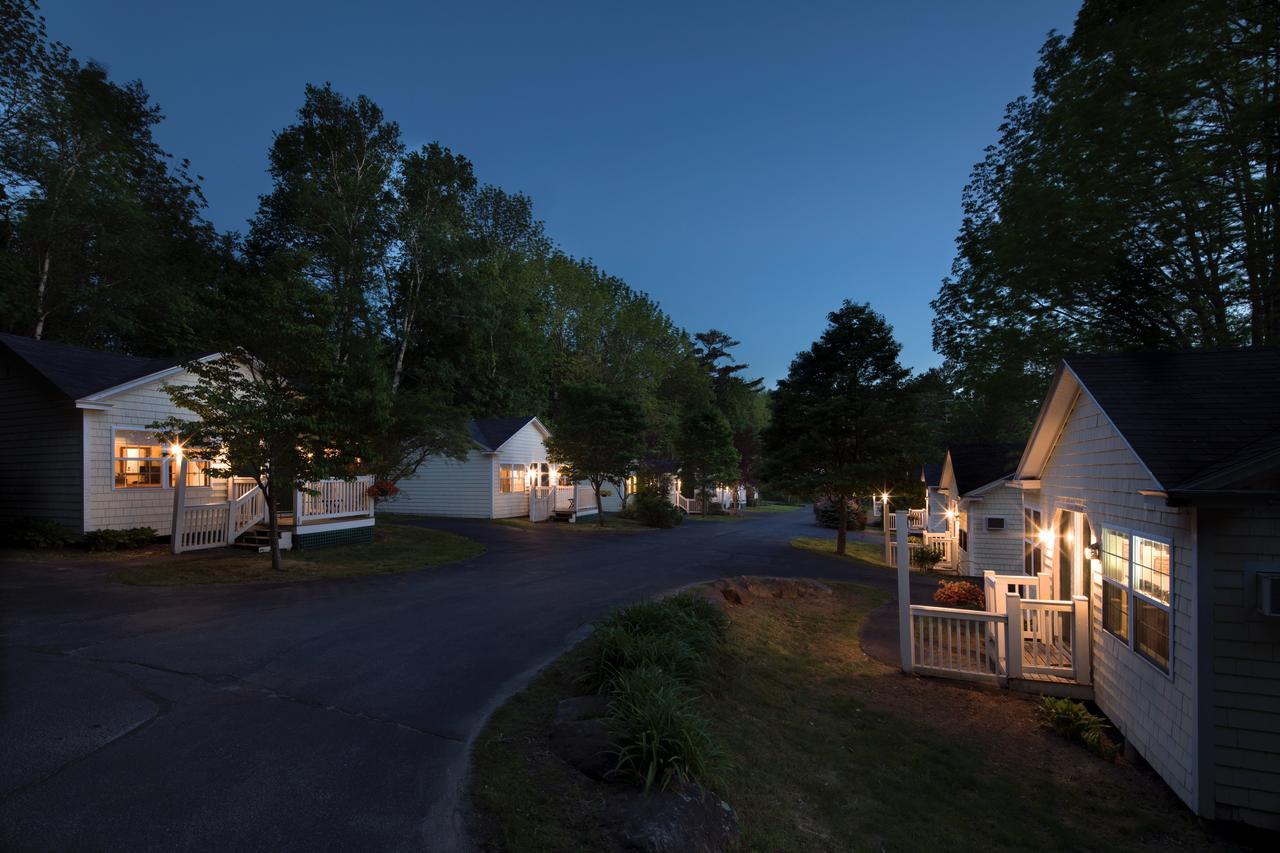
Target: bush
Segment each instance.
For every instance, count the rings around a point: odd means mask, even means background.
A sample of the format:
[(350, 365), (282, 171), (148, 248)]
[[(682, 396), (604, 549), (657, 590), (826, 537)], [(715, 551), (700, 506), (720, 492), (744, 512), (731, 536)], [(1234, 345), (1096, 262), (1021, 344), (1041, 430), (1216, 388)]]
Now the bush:
[(53, 548), (67, 545), (73, 538), (71, 533), (59, 523), (50, 520), (31, 518), (21, 518), (8, 525), (4, 535), (4, 543), (13, 547), (32, 548)]
[[(814, 501), (813, 508), (816, 522), (821, 526), (834, 529), (838, 527), (839, 522), (838, 513), (838, 498), (827, 497)], [(867, 515), (858, 502), (850, 498), (847, 503), (847, 530), (864, 530), (867, 523)]]
[(606, 691), (623, 674), (632, 669), (647, 667), (661, 669), (681, 678), (693, 677), (702, 669), (711, 653), (719, 647), (728, 624), (724, 614), (707, 601), (683, 594), (661, 601), (645, 601), (617, 611), (599, 625), (593, 634), (588, 669), (583, 679), (591, 689)]
[(910, 564), (927, 571), (931, 571), (945, 556), (945, 551), (940, 545), (930, 545), (921, 547), (910, 549)]
[(727, 625), (727, 620), (723, 612), (706, 600), (689, 595), (681, 595), (658, 601), (643, 601), (617, 611), (604, 622), (605, 626), (617, 627), (634, 634), (652, 636), (669, 636), (681, 640), (703, 655), (710, 652), (720, 643)]
[(1114, 760), (1118, 748), (1109, 738), (1106, 733), (1110, 727), (1103, 718), (1090, 712), (1083, 704), (1066, 698), (1043, 697), (1037, 707), (1037, 712), (1042, 724), (1069, 739), (1081, 742), (1093, 753), (1107, 760)]
[(607, 720), (618, 754), (616, 773), (635, 782), (648, 791), (655, 786), (664, 790), (674, 781), (714, 781), (723, 765), (723, 755), (712, 738), (709, 723), (694, 707), (688, 688), (675, 676), (660, 667), (643, 666), (621, 673), (615, 682)]
[(634, 499), (627, 506), (626, 516), (634, 519), (645, 526), (667, 529), (677, 526), (684, 520), (684, 516), (668, 499), (665, 495), (644, 491), (635, 494)]
[(156, 530), (149, 527), (138, 527), (121, 530), (105, 529), (91, 531), (85, 534), (84, 543), (88, 550), (100, 552), (140, 548), (153, 543), (157, 536)]
[(380, 480), (371, 484), (366, 490), (369, 497), (373, 498), (375, 501), (388, 499), (394, 497), (400, 493), (400, 489), (396, 483), (386, 480)]
[(933, 600), (937, 603), (950, 606), (971, 607), (984, 610), (986, 606), (984, 589), (976, 584), (965, 581), (939, 581), (938, 587), (933, 596)]

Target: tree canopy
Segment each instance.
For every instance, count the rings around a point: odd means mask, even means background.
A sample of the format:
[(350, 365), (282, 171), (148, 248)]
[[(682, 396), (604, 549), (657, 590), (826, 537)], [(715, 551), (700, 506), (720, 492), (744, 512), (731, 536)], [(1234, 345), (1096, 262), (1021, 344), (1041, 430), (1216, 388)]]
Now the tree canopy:
[(605, 524), (600, 490), (607, 483), (615, 483), (620, 488), (633, 471), (642, 452), (645, 427), (641, 408), (626, 391), (606, 387), (593, 381), (564, 386), (562, 390), (561, 413), (555, 430), (546, 442), (549, 460), (558, 464), (575, 481), (588, 481), (593, 489), (597, 512), (597, 524)]

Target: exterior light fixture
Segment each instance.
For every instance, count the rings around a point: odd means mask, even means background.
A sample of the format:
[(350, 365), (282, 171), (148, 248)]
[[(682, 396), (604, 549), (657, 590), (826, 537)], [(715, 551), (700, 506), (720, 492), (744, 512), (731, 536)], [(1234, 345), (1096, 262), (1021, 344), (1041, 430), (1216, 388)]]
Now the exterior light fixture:
[(1046, 546), (1050, 545), (1052, 541), (1052, 531), (1046, 528), (1040, 528), (1037, 535), (1040, 542)]

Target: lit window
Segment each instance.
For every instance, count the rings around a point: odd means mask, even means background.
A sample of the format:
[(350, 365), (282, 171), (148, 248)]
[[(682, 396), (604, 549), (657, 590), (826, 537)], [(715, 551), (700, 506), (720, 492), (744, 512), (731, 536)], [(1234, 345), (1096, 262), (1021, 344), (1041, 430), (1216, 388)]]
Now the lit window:
[(523, 493), (525, 489), (525, 465), (509, 464), (500, 464), (500, 478), (499, 489), (500, 493)]
[(558, 477), (558, 487), (572, 487), (574, 484), (567, 469), (561, 468)]
[[(206, 459), (195, 459), (188, 456), (187, 460), (187, 467), (186, 484), (188, 488), (199, 487), (208, 487), (210, 483), (209, 469), (210, 461)], [(181, 465), (181, 460), (173, 457), (170, 451), (166, 449), (165, 456), (170, 460), (170, 471), (169, 482), (171, 486), (176, 486), (177, 478)]]
[(1024, 553), (1024, 572), (1028, 575), (1037, 575), (1041, 573), (1043, 566), (1043, 545), (1038, 534), (1042, 524), (1042, 514), (1040, 510), (1031, 508), (1024, 508), (1024, 524), (1023, 547)]
[(1101, 546), (1103, 590), (1103, 627), (1161, 669), (1168, 671), (1170, 663), (1171, 588), (1172, 548), (1170, 544), (1134, 533), (1104, 527)]
[(165, 461), (163, 446), (154, 433), (148, 431), (122, 429), (114, 431), (113, 442), (114, 487), (119, 488), (161, 488), (163, 484), (162, 474)]

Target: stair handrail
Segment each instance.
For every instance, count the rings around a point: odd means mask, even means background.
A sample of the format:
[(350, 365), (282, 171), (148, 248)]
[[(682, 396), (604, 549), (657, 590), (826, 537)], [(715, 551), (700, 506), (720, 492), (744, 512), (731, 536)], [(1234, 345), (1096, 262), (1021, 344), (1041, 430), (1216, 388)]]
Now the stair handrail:
[(266, 514), (265, 502), (261, 488), (255, 485), (240, 496), (228, 502), (228, 522), (230, 529), (228, 533), (228, 544), (234, 541), (265, 518)]

